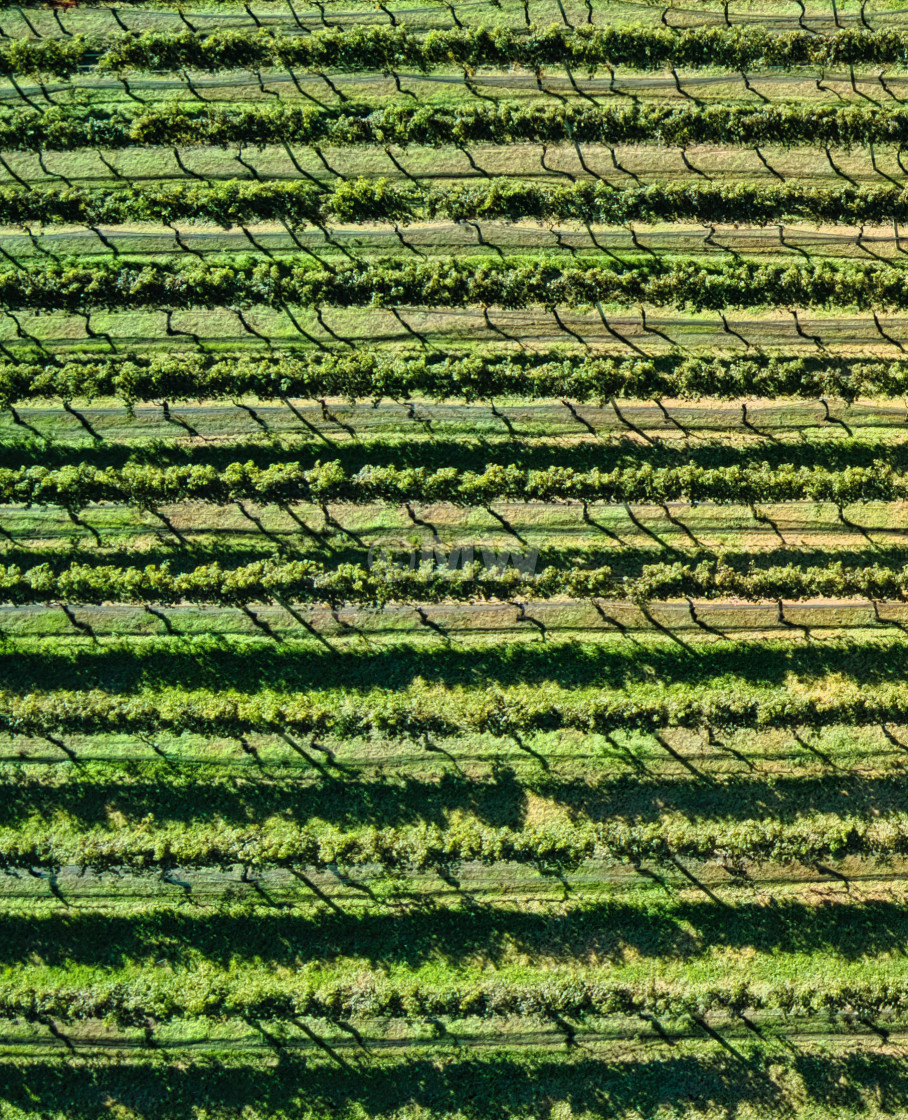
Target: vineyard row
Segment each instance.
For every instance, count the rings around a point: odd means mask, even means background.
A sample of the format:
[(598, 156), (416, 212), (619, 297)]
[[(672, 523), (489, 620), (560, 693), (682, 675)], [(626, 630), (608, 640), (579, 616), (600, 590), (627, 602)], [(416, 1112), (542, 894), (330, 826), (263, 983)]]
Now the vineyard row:
[(908, 32), (897, 30), (842, 29), (826, 35), (800, 30), (770, 32), (758, 27), (739, 28), (706, 27), (677, 29), (631, 25), (569, 29), (556, 26), (518, 30), (492, 26), (432, 31), (420, 36), (404, 27), (356, 27), (319, 30), (307, 35), (225, 28), (204, 32), (186, 30), (119, 34), (105, 38), (74, 36), (64, 39), (18, 39), (0, 47), (0, 75), (68, 78), (90, 66), (111, 73), (256, 70), (264, 68), (295, 68), (307, 72), (393, 72), (403, 69), (421, 72), (458, 67), (471, 74), (478, 68), (541, 70), (545, 66), (577, 68), (592, 75), (600, 68), (622, 67), (640, 72), (675, 67), (741, 70), (848, 65), (905, 65), (908, 60)]
[(412, 826), (341, 830), (319, 822), (302, 825), (276, 817), (265, 824), (234, 826), (223, 824), (139, 824), (111, 827), (72, 827), (62, 818), (53, 823), (33, 817), (22, 828), (0, 828), (0, 870), (78, 867), (104, 872), (117, 868), (159, 872), (177, 868), (273, 868), (380, 867), (386, 871), (444, 869), (468, 860), (490, 865), (505, 862), (535, 866), (542, 872), (575, 870), (586, 860), (625, 862), (720, 859), (733, 867), (747, 861), (800, 862), (810, 867), (821, 860), (848, 857), (890, 859), (908, 854), (908, 815), (891, 812), (871, 820), (861, 817), (811, 813), (783, 822), (764, 820), (694, 822), (681, 818), (634, 825), (617, 820), (601, 823), (582, 820), (517, 829), (464, 820), (442, 826), (425, 822)]
[(662, 503), (680, 501), (750, 505), (761, 502), (831, 502), (841, 506), (855, 502), (908, 500), (908, 477), (881, 459), (868, 466), (830, 467), (764, 463), (709, 467), (697, 465), (660, 466), (644, 463), (607, 470), (554, 466), (530, 470), (516, 464), (489, 463), (482, 472), (444, 468), (366, 465), (356, 473), (346, 470), (340, 460), (318, 462), (309, 469), (297, 463), (277, 462), (261, 468), (252, 462), (160, 466), (133, 462), (120, 467), (101, 467), (82, 462), (59, 467), (33, 466), (0, 469), (0, 504), (53, 505), (76, 511), (98, 502), (124, 503), (147, 509), (182, 501), (203, 501), (221, 505), (244, 500), (284, 507), (291, 503), (448, 503), (459, 506), (485, 506), (500, 501)]
[[(619, 1014), (650, 1021), (656, 1016), (702, 1022), (711, 1012), (739, 1018), (753, 1028), (747, 1013), (769, 1012), (790, 1020), (789, 1027), (796, 1032), (799, 1018), (868, 1027), (883, 1034), (882, 1024), (902, 1021), (908, 1009), (908, 991), (902, 982), (880, 978), (848, 983), (831, 980), (821, 985), (781, 983), (769, 988), (734, 979), (682, 990), (664, 983), (644, 985), (596, 978), (550, 976), (530, 979), (481, 980), (470, 978), (440, 986), (419, 983), (416, 977), (390, 978), (386, 976), (315, 982), (304, 974), (275, 977), (260, 969), (248, 971), (242, 983), (215, 970), (191, 969), (163, 977), (140, 974), (132, 980), (117, 976), (67, 985), (43, 982), (35, 989), (8, 983), (0, 1000), (0, 1018), (40, 1024), (104, 1019), (121, 1027), (144, 1027), (174, 1019), (240, 1020), (248, 1024), (321, 1020), (340, 1023), (351, 1033), (350, 1020), (390, 1018), (434, 1023), (438, 1016), (453, 1019), (525, 1016), (549, 1021), (574, 1035), (564, 1021)], [(475, 1077), (475, 1057), (470, 1066)]]
[(336, 351), (274, 352), (258, 356), (190, 353), (160, 354), (128, 351), (116, 356), (42, 356), (23, 362), (0, 362), (0, 403), (6, 406), (40, 399), (89, 400), (114, 396), (126, 402), (235, 399), (246, 395), (265, 400), (288, 398), (406, 399), (413, 395), (438, 399), (489, 400), (502, 397), (606, 402), (610, 399), (782, 397), (854, 399), (861, 396), (898, 398), (908, 393), (908, 359), (877, 360), (831, 356), (716, 355), (674, 351), (656, 356), (595, 354), (577, 347), (518, 351), (497, 346), (463, 351), (395, 348)]
[(0, 225), (56, 224), (113, 225), (136, 223), (212, 222), (226, 229), (254, 222), (285, 222), (292, 230), (308, 225), (324, 228), (337, 223), (411, 223), (446, 219), (453, 222), (527, 219), (590, 224), (622, 224), (628, 222), (689, 221), (762, 225), (796, 220), (854, 225), (908, 222), (908, 191), (892, 186), (820, 188), (802, 184), (687, 183), (618, 188), (609, 182), (584, 180), (563, 186), (495, 179), (446, 189), (366, 179), (339, 181), (330, 188), (301, 181), (261, 181), (239, 180), (217, 183), (188, 183), (96, 188), (41, 186), (0, 188)]
[(348, 693), (343, 703), (300, 691), (251, 694), (185, 689), (114, 695), (106, 690), (0, 693), (0, 729), (15, 737), (110, 735), (154, 736), (160, 734), (242, 739), (249, 734), (279, 735), (294, 749), (317, 751), (319, 737), (407, 741), (432, 749), (432, 738), (451, 739), (478, 734), (500, 737), (520, 744), (524, 735), (566, 731), (605, 735), (626, 731), (652, 733), (671, 728), (719, 731), (883, 726), (908, 724), (908, 698), (899, 683), (839, 683), (836, 688), (821, 687), (815, 693), (749, 685), (739, 680), (728, 687), (706, 689), (633, 687), (617, 691), (600, 688), (593, 694), (549, 686), (521, 689), (514, 695), (499, 689), (416, 692)]
[(851, 261), (789, 264), (753, 262), (738, 258), (723, 261), (639, 257), (633, 262), (589, 258), (566, 264), (558, 258), (513, 257), (495, 261), (485, 257), (405, 262), (392, 258), (364, 264), (356, 262), (318, 266), (289, 259), (260, 260), (245, 254), (216, 261), (134, 261), (111, 257), (88, 264), (57, 262), (0, 271), (0, 307), (13, 310), (172, 309), (267, 306), (285, 310), (289, 307), (500, 307), (591, 308), (602, 302), (627, 306), (641, 303), (702, 311), (772, 306), (817, 308), (852, 307), (862, 310), (908, 308), (908, 267), (898, 264)]
[(246, 607), (251, 603), (278, 603), (305, 623), (292, 604), (381, 606), (388, 603), (551, 599), (631, 600), (641, 603), (670, 599), (712, 599), (732, 597), (753, 601), (832, 599), (908, 600), (908, 568), (877, 563), (853, 567), (837, 562), (811, 567), (795, 564), (739, 569), (722, 560), (645, 564), (638, 576), (615, 577), (610, 567), (562, 569), (550, 565), (534, 575), (499, 563), (499, 556), (489, 550), (488, 564), (476, 556), (458, 568), (443, 566), (451, 553), (413, 568), (382, 559), (369, 568), (350, 563), (327, 569), (312, 560), (260, 560), (225, 569), (217, 561), (175, 574), (166, 562), (139, 567), (71, 562), (59, 570), (47, 562), (25, 569), (16, 564), (0, 565), (0, 601), (18, 605), (63, 603), (94, 604), (109, 602), (172, 604), (186, 602)]
[(857, 106), (751, 105), (645, 103), (624, 97), (619, 103), (606, 105), (504, 101), (452, 107), (395, 104), (383, 107), (349, 101), (333, 106), (297, 106), (280, 103), (220, 106), (199, 104), (118, 108), (55, 106), (42, 111), (17, 109), (0, 116), (0, 151), (68, 151), (81, 148), (123, 149), (139, 146), (192, 147), (201, 145), (259, 148), (274, 144), (463, 147), (469, 144), (554, 143), (632, 144), (643, 143), (685, 147), (698, 144), (851, 147), (872, 144), (908, 145), (908, 109)]

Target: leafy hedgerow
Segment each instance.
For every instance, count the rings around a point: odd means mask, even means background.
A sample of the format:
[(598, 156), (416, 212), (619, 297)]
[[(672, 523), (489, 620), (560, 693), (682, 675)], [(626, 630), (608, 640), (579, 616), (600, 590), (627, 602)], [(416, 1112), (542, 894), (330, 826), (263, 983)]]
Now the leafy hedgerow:
[(643, 259), (628, 263), (597, 258), (577, 259), (568, 265), (558, 258), (513, 257), (500, 260), (461, 258), (411, 263), (393, 259), (322, 267), (285, 260), (260, 261), (243, 256), (211, 261), (131, 262), (121, 257), (84, 265), (62, 262), (0, 271), (0, 305), (11, 309), (64, 310), (270, 306), (279, 309), (289, 306), (379, 307), (414, 306), (449, 308), (498, 306), (509, 309), (544, 307), (590, 308), (601, 302), (628, 305), (643, 303), (702, 311), (771, 306), (821, 308), (908, 308), (908, 266), (897, 263), (826, 261), (818, 264), (762, 263), (743, 260), (715, 263), (692, 259)]
[(436, 30), (417, 35), (405, 27), (355, 27), (318, 30), (306, 36), (261, 28), (257, 30), (221, 28), (202, 33), (188, 30), (116, 34), (105, 38), (74, 36), (67, 39), (17, 40), (0, 46), (0, 75), (70, 77), (89, 66), (116, 73), (245, 70), (293, 68), (311, 72), (393, 72), (402, 68), (424, 72), (462, 67), (468, 74), (481, 67), (501, 69), (517, 67), (535, 71), (547, 66), (576, 68), (593, 74), (602, 68), (623, 67), (642, 72), (674, 67), (740, 70), (848, 65), (904, 65), (908, 60), (908, 33), (897, 29), (877, 30), (850, 27), (823, 36), (804, 30), (773, 32), (757, 27), (673, 29), (630, 25), (568, 29), (557, 26), (516, 30), (482, 26), (466, 29)]
[(0, 402), (6, 405), (39, 399), (88, 400), (115, 396), (125, 401), (234, 399), (245, 394), (261, 399), (340, 397), (370, 400), (416, 396), (467, 401), (506, 397), (606, 402), (614, 397), (645, 399), (654, 397), (735, 399), (742, 396), (808, 398), (900, 397), (908, 391), (908, 360), (825, 355), (721, 354), (674, 350), (651, 356), (592, 353), (575, 345), (522, 351), (495, 345), (440, 352), (411, 347), (359, 348), (355, 351), (275, 350), (269, 353), (160, 353), (123, 350), (117, 356), (34, 353), (20, 361), (0, 361)]
[(528, 103), (502, 100), (495, 104), (468, 105), (451, 108), (397, 104), (382, 107), (349, 101), (328, 108), (308, 105), (191, 105), (150, 106), (140, 109), (58, 106), (38, 111), (17, 109), (0, 115), (0, 150), (69, 151), (86, 147), (121, 149), (142, 146), (188, 147), (202, 145), (257, 148), (275, 144), (330, 145), (334, 146), (385, 145), (443, 147), (527, 142), (617, 144), (647, 143), (685, 147), (701, 144), (842, 147), (867, 147), (869, 143), (908, 146), (908, 109), (845, 105), (773, 104), (757, 106), (715, 103), (701, 106), (646, 102), (612, 105)]
[(301, 181), (176, 182), (99, 188), (32, 185), (29, 189), (0, 187), (0, 224), (128, 224), (134, 222), (211, 222), (227, 228), (255, 222), (283, 221), (292, 228), (345, 223), (494, 220), (536, 220), (612, 224), (690, 220), (714, 223), (770, 224), (788, 219), (854, 225), (908, 222), (908, 191), (894, 186), (818, 187), (796, 182), (756, 185), (748, 183), (664, 183), (630, 188), (599, 181), (579, 181), (569, 185), (523, 182), (501, 177), (478, 183), (445, 188), (392, 183), (384, 179), (349, 179), (328, 188)]

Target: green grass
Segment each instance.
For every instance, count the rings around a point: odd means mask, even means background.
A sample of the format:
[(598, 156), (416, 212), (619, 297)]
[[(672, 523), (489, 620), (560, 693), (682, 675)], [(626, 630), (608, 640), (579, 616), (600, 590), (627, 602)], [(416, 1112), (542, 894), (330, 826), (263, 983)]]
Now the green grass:
[[(336, 175), (407, 181), (401, 168), (418, 180), (446, 186), (459, 181), (482, 180), (483, 174), (566, 184), (571, 176), (587, 177), (575, 151), (569, 144), (550, 144), (546, 157), (549, 172), (540, 164), (541, 146), (530, 142), (508, 146), (478, 144), (470, 150), (480, 171), (473, 169), (461, 150), (412, 146), (403, 151), (392, 150), (397, 165), (382, 148), (322, 148), (328, 167), (301, 145), (292, 146), (296, 163), (307, 175), (332, 184)], [(101, 153), (85, 149), (65, 153), (46, 152), (44, 171), (34, 153), (12, 152), (4, 156), (10, 168), (25, 181), (60, 185), (61, 173), (74, 182), (124, 185), (111, 168), (126, 180), (152, 184), (165, 180), (191, 178), (193, 173), (217, 181), (252, 177), (230, 151), (199, 145), (181, 151), (182, 171), (170, 149), (139, 147)], [(635, 175), (645, 182), (702, 182), (702, 172), (716, 179), (767, 185), (779, 182), (752, 151), (720, 146), (693, 146), (686, 151), (690, 167), (685, 165), (679, 149), (647, 145), (615, 145), (616, 165), (607, 146), (583, 144), (582, 155), (591, 171), (607, 181), (633, 186)], [(822, 152), (807, 147), (779, 148), (770, 144), (760, 149), (769, 164), (781, 177), (826, 187), (846, 185)], [(881, 145), (875, 150), (876, 172), (865, 150), (834, 151), (834, 162), (841, 172), (857, 181), (884, 187), (901, 176), (894, 147)], [(266, 146), (243, 152), (243, 160), (256, 169), (263, 179), (299, 179), (301, 175), (282, 147)], [(0, 169), (6, 184), (15, 185), (14, 177)]]
[(680, 1042), (674, 1050), (654, 1041), (626, 1047), (620, 1056), (608, 1047), (593, 1050), (467, 1053), (442, 1038), (429, 1054), (375, 1057), (357, 1064), (355, 1075), (326, 1056), (271, 1056), (252, 1059), (225, 1053), (213, 1060), (190, 1056), (176, 1067), (150, 1059), (111, 1064), (90, 1056), (74, 1061), (60, 1058), (8, 1059), (4, 1066), (5, 1106), (10, 1120), (43, 1117), (101, 1120), (114, 1108), (124, 1115), (143, 1115), (155, 1120), (178, 1120), (191, 1107), (202, 1120), (219, 1119), (240, 1106), (252, 1120), (263, 1118), (422, 1120), (492, 1120), (503, 1115), (511, 1120), (587, 1120), (604, 1115), (651, 1120), (751, 1118), (790, 1115), (793, 1106), (805, 1120), (836, 1120), (858, 1114), (874, 1120), (896, 1115), (908, 1099), (901, 1057), (886, 1049), (835, 1040), (829, 1047), (792, 1055), (774, 1043), (746, 1042), (735, 1055), (724, 1051), (702, 1039)]

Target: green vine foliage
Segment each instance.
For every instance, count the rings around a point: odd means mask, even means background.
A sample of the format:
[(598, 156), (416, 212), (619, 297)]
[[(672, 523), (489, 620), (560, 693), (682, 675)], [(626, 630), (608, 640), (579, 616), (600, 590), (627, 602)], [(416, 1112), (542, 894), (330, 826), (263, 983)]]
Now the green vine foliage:
[(828, 261), (815, 264), (762, 263), (744, 260), (715, 263), (694, 259), (642, 258), (628, 262), (579, 257), (567, 265), (560, 258), (513, 257), (500, 260), (459, 258), (410, 263), (391, 258), (367, 263), (350, 262), (323, 268), (290, 260), (236, 256), (217, 260), (130, 261), (123, 257), (86, 264), (60, 262), (0, 270), (0, 306), (12, 309), (67, 310), (164, 308), (168, 309), (269, 306), (389, 307), (403, 305), (447, 308), (495, 306), (511, 309), (542, 307), (592, 308), (598, 302), (630, 306), (642, 303), (701, 311), (767, 306), (818, 308), (851, 307), (861, 310), (908, 307), (908, 267), (899, 263)]
[(908, 111), (898, 108), (796, 104), (761, 105), (757, 112), (751, 106), (716, 103), (704, 107), (640, 102), (612, 105), (527, 103), (503, 100), (495, 104), (467, 105), (451, 108), (397, 104), (381, 107), (350, 101), (328, 108), (305, 105), (191, 105), (151, 106), (139, 109), (54, 107), (39, 111), (16, 109), (0, 115), (0, 146), (7, 151), (68, 151), (86, 147), (121, 149), (139, 146), (212, 146), (261, 148), (275, 144), (351, 146), (384, 145), (443, 147), (524, 142), (603, 144), (647, 143), (685, 147), (701, 144), (842, 147), (867, 147), (868, 143), (908, 145)]
[(356, 27), (319, 30), (305, 37), (262, 28), (257, 31), (223, 28), (204, 33), (190, 31), (126, 33), (104, 38), (77, 36), (62, 40), (16, 40), (0, 48), (0, 74), (70, 78), (82, 68), (96, 67), (113, 73), (248, 70), (291, 67), (313, 72), (393, 72), (402, 68), (420, 71), (460, 68), (470, 73), (480, 67), (537, 70), (547, 66), (576, 68), (593, 74), (603, 67), (625, 67), (639, 71), (660, 70), (671, 66), (698, 69), (715, 67), (733, 71), (772, 67), (785, 69), (842, 65), (904, 65), (908, 59), (908, 34), (899, 30), (844, 29), (822, 36), (799, 30), (772, 32), (756, 27), (667, 29), (660, 26), (615, 26), (569, 29), (557, 26), (521, 30), (484, 26), (468, 29), (434, 30), (420, 36), (404, 27)]
[(447, 350), (442, 354), (417, 347), (321, 351), (310, 348), (259, 354), (121, 352), (118, 356), (33, 354), (23, 360), (0, 362), (0, 403), (7, 405), (43, 399), (82, 400), (115, 397), (127, 402), (234, 399), (244, 395), (260, 399), (343, 397), (352, 401), (427, 397), (441, 400), (550, 399), (607, 404), (611, 398), (649, 399), (653, 397), (734, 399), (742, 396), (806, 398), (898, 398), (908, 392), (908, 361), (811, 355), (725, 354), (672, 351), (656, 356), (597, 354), (576, 346), (522, 351), (500, 346), (484, 346), (467, 351)]
[(696, 222), (766, 224), (795, 220), (852, 225), (908, 222), (908, 191), (889, 186), (822, 188), (796, 182), (764, 186), (745, 183), (666, 183), (630, 188), (597, 181), (582, 181), (562, 186), (502, 179), (446, 188), (394, 184), (385, 179), (358, 178), (324, 189), (302, 181), (179, 182), (99, 188), (43, 186), (0, 188), (0, 222), (6, 225), (99, 224), (210, 222), (227, 229), (246, 223), (282, 221), (293, 227), (380, 222), (405, 224), (427, 221), (517, 221), (526, 219), (618, 225), (628, 222), (692, 221)]

